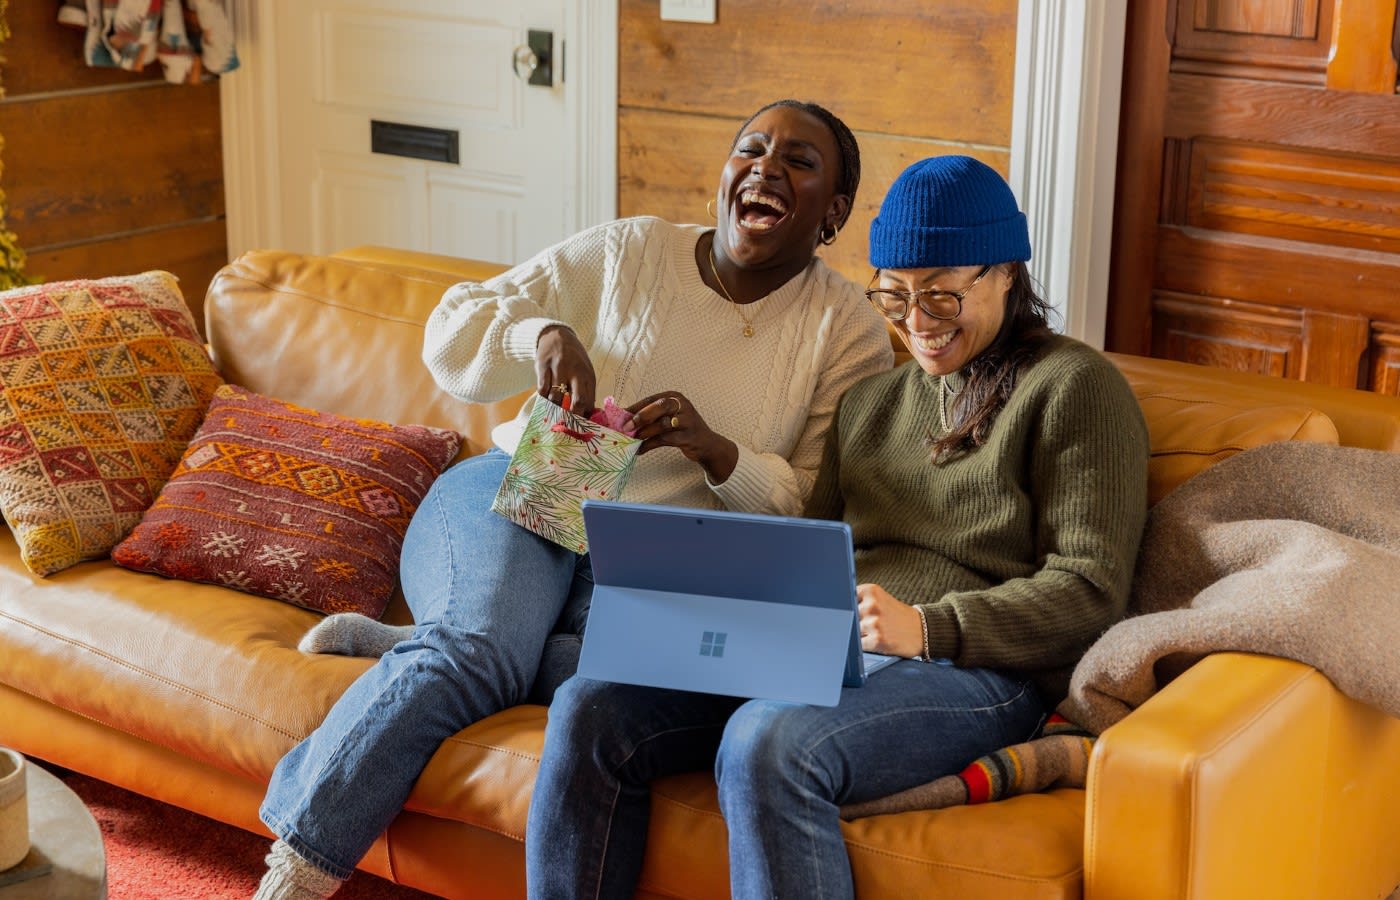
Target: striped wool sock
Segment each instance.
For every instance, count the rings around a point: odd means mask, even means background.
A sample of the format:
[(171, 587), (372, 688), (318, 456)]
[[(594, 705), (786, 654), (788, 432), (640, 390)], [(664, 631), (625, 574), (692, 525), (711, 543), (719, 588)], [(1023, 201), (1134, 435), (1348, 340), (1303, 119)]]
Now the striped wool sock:
[(862, 803), (844, 805), (839, 811), (843, 820), (921, 809), (932, 809), (989, 802), (1011, 796), (1060, 786), (1083, 787), (1094, 736), (1055, 712), (1046, 721), (1037, 737), (1027, 742), (1007, 747), (977, 759), (958, 774), (945, 776), (889, 796)]
[(1083, 787), (1094, 739), (1091, 734), (1054, 712), (1047, 720), (1038, 738), (1006, 748), (978, 759), (954, 777), (962, 783), (967, 804), (983, 803), (1058, 786)]

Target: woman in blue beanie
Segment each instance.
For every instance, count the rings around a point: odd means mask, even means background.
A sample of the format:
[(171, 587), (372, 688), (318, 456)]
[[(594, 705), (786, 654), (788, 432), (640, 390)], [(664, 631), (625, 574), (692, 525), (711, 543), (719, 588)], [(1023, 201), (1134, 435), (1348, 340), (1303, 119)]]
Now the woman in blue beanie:
[(995, 171), (969, 157), (949, 156), (918, 161), (896, 179), (870, 229), (870, 255), (876, 272), (866, 297), (891, 322), (914, 358), (899, 368), (864, 379), (846, 392), (838, 407), (806, 516), (844, 520), (851, 526), (857, 570), (860, 629), (865, 650), (901, 657), (827, 707), (665, 690), (572, 678), (554, 698), (527, 834), (527, 874), (530, 897), (632, 897), (644, 852), (651, 780), (659, 775), (714, 766), (728, 832), (732, 895), (736, 898), (850, 898), (856, 887), (839, 824), (841, 805), (867, 802), (960, 770), (977, 757), (1029, 738), (1067, 689), (1069, 671), (1096, 637), (1122, 615), (1146, 512), (1148, 440), (1140, 409), (1125, 379), (1098, 350), (1053, 332), (1025, 265), (1031, 254), (1026, 221), (1006, 183)]

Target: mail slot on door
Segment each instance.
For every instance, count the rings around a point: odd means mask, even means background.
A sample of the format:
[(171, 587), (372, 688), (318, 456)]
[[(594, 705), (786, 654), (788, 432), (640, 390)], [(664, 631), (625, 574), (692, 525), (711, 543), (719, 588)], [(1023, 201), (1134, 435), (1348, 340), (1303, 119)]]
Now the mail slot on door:
[(455, 164), (459, 163), (459, 131), (375, 120), (371, 120), (371, 152), (408, 157)]

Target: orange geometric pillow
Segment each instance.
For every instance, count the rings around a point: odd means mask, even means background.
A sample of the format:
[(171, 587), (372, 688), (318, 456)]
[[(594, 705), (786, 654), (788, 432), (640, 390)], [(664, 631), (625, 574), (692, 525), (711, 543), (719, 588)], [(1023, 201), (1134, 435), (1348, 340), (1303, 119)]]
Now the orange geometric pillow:
[(203, 417), (209, 398), (223, 379), (215, 372), (173, 275), (154, 270), (139, 275), (37, 285), (0, 292), (0, 509), (17, 539), (25, 565), (36, 575), (47, 575), (86, 559), (101, 558), (134, 527), (170, 474)]
[(454, 431), (418, 425), (393, 425), (320, 412), (264, 397), (232, 384), (218, 388), (203, 423), (163, 491), (131, 534), (112, 551), (112, 560), (121, 566), (177, 579), (219, 584), (327, 613), (356, 612), (376, 618), (381, 615), (397, 583), (400, 551), (409, 520), (434, 480), (456, 455), (462, 437)]

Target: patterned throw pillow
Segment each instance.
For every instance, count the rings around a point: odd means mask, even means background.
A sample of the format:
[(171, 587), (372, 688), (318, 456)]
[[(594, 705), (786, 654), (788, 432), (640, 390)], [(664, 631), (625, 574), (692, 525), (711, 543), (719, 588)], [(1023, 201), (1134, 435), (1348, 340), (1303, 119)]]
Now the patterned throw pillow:
[(410, 517), (434, 480), (456, 455), (462, 437), (454, 431), (417, 425), (399, 426), (325, 413), (270, 399), (231, 384), (218, 388), (205, 419), (166, 486), (134, 531), (112, 551), (113, 562), (125, 567), (178, 579), (218, 584), (324, 612), (356, 612), (378, 618), (397, 584), (400, 549)]
[(102, 558), (134, 527), (173, 469), (203, 416), (211, 394), (222, 381), (210, 361), (173, 275), (156, 270), (135, 276), (52, 283), (0, 292), (0, 507), (17, 540), (24, 564), (37, 575), (47, 575), (87, 559)]

